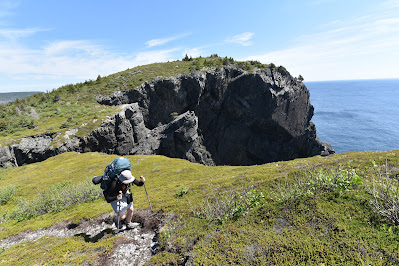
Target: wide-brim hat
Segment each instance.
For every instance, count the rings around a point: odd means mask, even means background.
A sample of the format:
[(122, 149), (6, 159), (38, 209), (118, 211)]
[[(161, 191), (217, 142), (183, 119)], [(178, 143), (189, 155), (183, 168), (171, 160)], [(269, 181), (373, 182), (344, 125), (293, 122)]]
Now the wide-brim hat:
[(124, 184), (128, 184), (134, 181), (135, 179), (131, 172), (132, 171), (127, 170), (123, 170), (125, 171), (122, 171), (119, 177), (120, 182), (122, 182)]

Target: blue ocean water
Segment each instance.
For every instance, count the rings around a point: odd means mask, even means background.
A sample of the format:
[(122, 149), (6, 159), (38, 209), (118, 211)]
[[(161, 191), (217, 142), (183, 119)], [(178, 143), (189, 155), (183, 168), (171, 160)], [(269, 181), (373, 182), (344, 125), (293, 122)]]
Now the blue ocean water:
[(337, 153), (353, 151), (382, 151), (386, 150), (399, 149), (399, 79), (388, 79), (384, 80), (364, 80), (342, 81), (314, 82), (304, 82), (309, 90), (311, 102), (315, 108), (314, 115), (312, 119), (316, 126), (318, 137), (324, 142), (330, 142)]
[(20, 99), (27, 97), (33, 94), (40, 93), (36, 91), (32, 91), (30, 92), (12, 92), (4, 93), (0, 92), (0, 104), (6, 104), (17, 99), (17, 98)]

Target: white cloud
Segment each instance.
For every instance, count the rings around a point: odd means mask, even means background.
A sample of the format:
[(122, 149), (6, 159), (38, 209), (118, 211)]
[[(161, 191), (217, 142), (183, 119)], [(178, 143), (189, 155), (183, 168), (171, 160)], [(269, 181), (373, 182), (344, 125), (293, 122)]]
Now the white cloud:
[(183, 58), (185, 55), (189, 55), (187, 56), (194, 58), (201, 56), (203, 53), (201, 49), (202, 48), (193, 48), (189, 49), (185, 49), (182, 55)]
[(7, 1), (4, 0), (0, 1), (0, 18), (12, 15), (13, 13), (13, 11), (12, 10), (16, 8), (18, 5), (19, 4), (15, 1)]
[(148, 64), (156, 62), (161, 62), (168, 61), (176, 59), (175, 58), (174, 54), (179, 50), (181, 49), (177, 48), (172, 48), (174, 49), (160, 50), (156, 51), (144, 52), (139, 53), (134, 57), (132, 61), (135, 66), (140, 65)]
[(85, 40), (63, 40), (65, 41), (60, 41), (54, 42), (50, 44), (46, 47), (44, 49), (44, 53), (48, 55), (57, 55), (62, 54), (73, 53), (78, 54), (76, 53), (82, 52), (88, 55), (92, 56), (96, 55), (100, 55), (104, 53), (104, 50), (101, 46)]
[(250, 32), (246, 32), (241, 34), (236, 35), (231, 38), (226, 40), (226, 42), (234, 43), (239, 44), (243, 46), (251, 46), (253, 43), (250, 41), (254, 35), (255, 34)]
[(146, 44), (147, 48), (151, 47), (160, 46), (175, 40), (180, 39), (189, 35), (191, 34), (187, 33), (184, 33), (186, 34), (182, 34), (166, 38), (155, 39), (147, 41), (145, 44)]
[(48, 31), (49, 29), (29, 28), (25, 28), (27, 29), (0, 29), (0, 37), (2, 37), (6, 39), (13, 40), (25, 37), (36, 34), (37, 32), (44, 31)]
[(19, 91), (27, 87), (38, 89), (43, 91), (53, 89), (55, 84), (59, 84), (74, 83), (89, 79), (94, 79), (99, 75), (104, 76), (136, 66), (150, 63), (167, 61), (176, 59), (178, 48), (174, 49), (162, 50), (126, 55), (111, 52), (102, 46), (86, 40), (79, 40), (69, 41), (65, 40), (52, 43), (40, 49), (33, 49), (18, 47), (10, 44), (0, 43), (0, 81), (0, 91), (9, 90)]
[(300, 36), (294, 45), (285, 49), (272, 51), (264, 54), (255, 55), (245, 58), (247, 60), (258, 60), (264, 63), (268, 63), (272, 62), (278, 65), (283, 65), (295, 76), (300, 74), (304, 76), (305, 80), (327, 80), (350, 79), (379, 78), (398, 78), (399, 60), (399, 19), (386, 13), (382, 14), (378, 13), (367, 16), (351, 21), (334, 22), (335, 28), (324, 32), (310, 35)]
[(394, 8), (399, 7), (399, 0), (391, 0), (384, 2), (383, 5), (384, 6), (388, 8)]

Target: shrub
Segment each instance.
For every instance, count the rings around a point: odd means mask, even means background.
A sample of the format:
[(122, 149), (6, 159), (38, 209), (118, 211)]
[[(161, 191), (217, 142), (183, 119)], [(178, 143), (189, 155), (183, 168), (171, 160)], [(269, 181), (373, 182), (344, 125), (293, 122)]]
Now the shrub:
[(190, 57), (186, 54), (184, 58), (183, 57), (182, 61), (192, 61), (193, 59), (190, 55)]
[(189, 190), (188, 188), (184, 187), (183, 187), (179, 189), (175, 195), (177, 196), (175, 197), (183, 197), (183, 195), (187, 194)]
[(11, 219), (15, 219), (19, 221), (27, 220), (47, 213), (53, 213), (61, 211), (72, 205), (74, 205), (98, 199), (103, 196), (101, 189), (97, 186), (93, 186), (90, 177), (83, 182), (79, 183), (73, 183), (70, 181), (65, 181), (52, 186), (34, 199), (29, 201), (22, 201), (15, 210), (14, 209), (8, 218)]
[(16, 191), (16, 187), (17, 188), (15, 185), (11, 185), (1, 188), (0, 189), (0, 205), (4, 205), (5, 204), (12, 198)]
[(295, 183), (291, 184), (286, 180), (278, 185), (277, 192), (273, 190), (272, 194), (274, 194), (278, 201), (284, 201), (293, 198), (293, 199), (325, 192), (343, 192), (353, 190), (359, 188), (363, 182), (361, 177), (357, 174), (357, 170), (352, 168), (350, 169), (343, 169), (340, 167), (336, 170), (332, 169), (328, 170), (321, 169), (317, 171), (304, 172), (303, 174), (295, 177)]
[(373, 177), (373, 183), (371, 188), (369, 189), (372, 196), (370, 203), (376, 213), (377, 213), (394, 224), (399, 226), (399, 182), (398, 177), (389, 176), (388, 165), (386, 161), (385, 169), (385, 173), (378, 171), (379, 178), (376, 181)]
[(242, 191), (237, 191), (233, 188), (225, 194), (221, 195), (214, 196), (209, 197), (202, 205), (203, 207), (198, 210), (195, 214), (197, 217), (207, 219), (210, 224), (215, 222), (221, 224), (223, 224), (226, 220), (231, 219), (236, 219), (241, 216), (245, 215), (248, 211), (254, 207), (259, 205), (264, 197), (263, 193), (257, 191), (252, 188), (247, 189)]
[(57, 102), (61, 100), (61, 96), (58, 94), (56, 94), (53, 99), (54, 104), (56, 102)]

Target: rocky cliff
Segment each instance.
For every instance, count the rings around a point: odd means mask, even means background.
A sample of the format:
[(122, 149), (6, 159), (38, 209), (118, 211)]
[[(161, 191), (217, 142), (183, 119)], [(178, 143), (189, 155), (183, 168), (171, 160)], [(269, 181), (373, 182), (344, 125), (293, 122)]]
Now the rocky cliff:
[(123, 110), (107, 120), (97, 129), (83, 138), (73, 138), (55, 148), (50, 148), (52, 134), (24, 138), (20, 143), (0, 149), (0, 165), (4, 167), (10, 165), (18, 165), (40, 161), (57, 154), (68, 151), (88, 152), (95, 151), (122, 155), (133, 154), (159, 154), (171, 157), (181, 158), (208, 165), (250, 165), (317, 155), (327, 155), (334, 152), (328, 144), (324, 144), (317, 138), (315, 125), (311, 121), (313, 114), (313, 107), (309, 100), (309, 92), (304, 84), (298, 81), (282, 68), (257, 69), (249, 73), (235, 66), (226, 66), (220, 68), (167, 78), (160, 78), (145, 83), (133, 90), (117, 91), (111, 95), (98, 97), (98, 103), (109, 105), (125, 105)]

